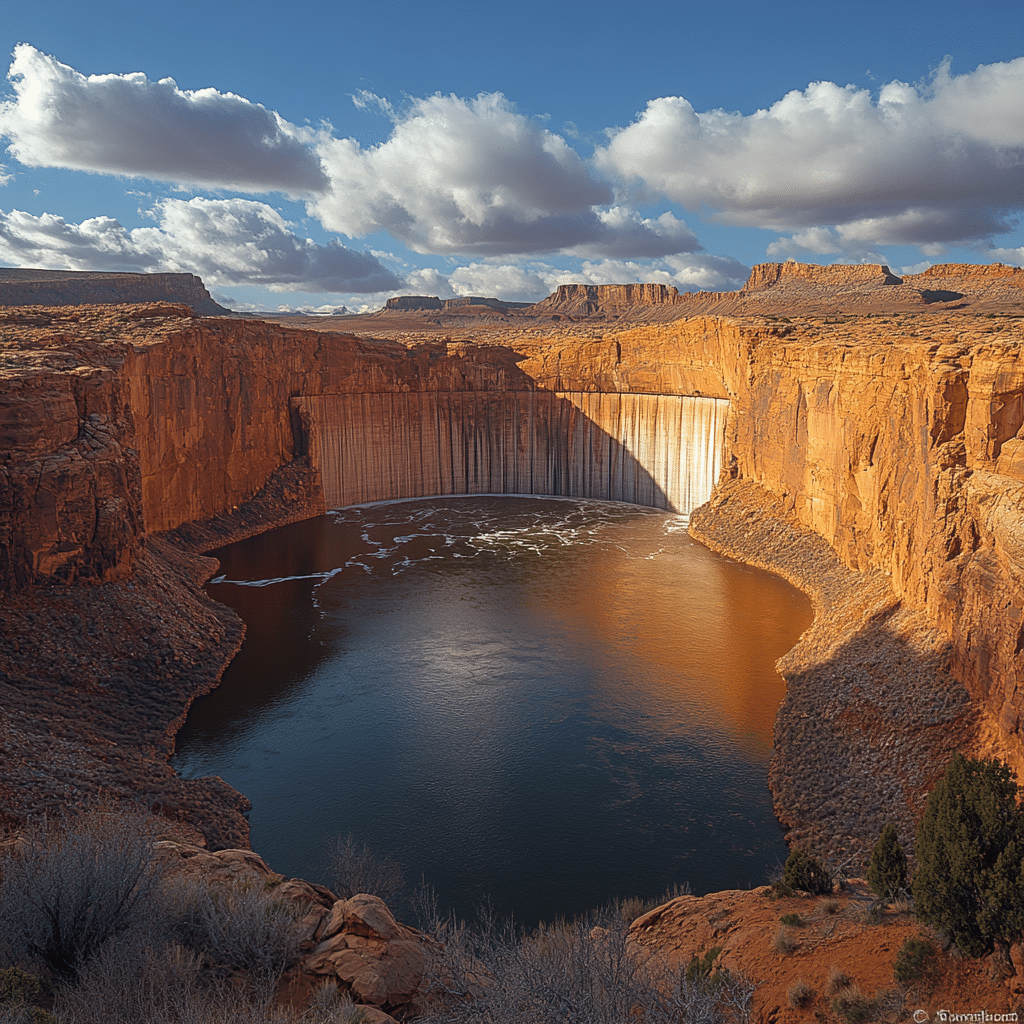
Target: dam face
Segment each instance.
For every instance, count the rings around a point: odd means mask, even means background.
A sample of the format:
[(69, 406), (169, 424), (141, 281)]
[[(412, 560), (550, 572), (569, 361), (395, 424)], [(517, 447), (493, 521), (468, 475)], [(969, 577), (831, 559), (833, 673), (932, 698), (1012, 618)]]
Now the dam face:
[(311, 457), (321, 471), (328, 509), (396, 499), (458, 494), (534, 494), (619, 501), (687, 514), (708, 499), (722, 465), (728, 400), (657, 394), (525, 391), (521, 392), (416, 392), (319, 395), (294, 400), (308, 424)]

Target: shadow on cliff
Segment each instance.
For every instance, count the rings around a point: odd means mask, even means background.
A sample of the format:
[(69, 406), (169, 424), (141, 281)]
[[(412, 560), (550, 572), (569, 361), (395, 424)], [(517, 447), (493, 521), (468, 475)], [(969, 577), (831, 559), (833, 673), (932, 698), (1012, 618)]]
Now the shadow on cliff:
[[(780, 664), (788, 688), (775, 725), (775, 752), (769, 776), (778, 815), (791, 829), (786, 840), (792, 845), (825, 854), (852, 873), (863, 870), (883, 826), (895, 823), (904, 849), (911, 854), (917, 826), (930, 790), (956, 750), (969, 748), (977, 725), (968, 691), (948, 673), (951, 645), (939, 642), (922, 614), (903, 609), (892, 595), (881, 606), (868, 607), (855, 627), (840, 615), (824, 613)], [(816, 653), (845, 632), (847, 637), (824, 661)]]
[(474, 494), (548, 495), (618, 501), (686, 513), (709, 496), (720, 466), (726, 403), (720, 400), (682, 396), (588, 392), (569, 394), (524, 389), (497, 391), (435, 391), (305, 396), (295, 400), (308, 442), (302, 445), (322, 473), (327, 508), (419, 497)]

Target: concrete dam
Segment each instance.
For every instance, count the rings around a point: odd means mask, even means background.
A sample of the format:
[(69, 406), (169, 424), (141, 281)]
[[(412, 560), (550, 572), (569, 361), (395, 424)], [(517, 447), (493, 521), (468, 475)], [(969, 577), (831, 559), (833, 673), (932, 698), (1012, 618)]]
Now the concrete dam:
[(722, 466), (729, 401), (713, 398), (655, 394), (531, 391), (527, 392), (414, 392), (317, 395), (292, 399), (308, 424), (310, 456), (322, 475), (326, 507), (332, 508), (404, 498), (460, 494), (534, 494), (620, 501), (687, 514), (709, 498)]

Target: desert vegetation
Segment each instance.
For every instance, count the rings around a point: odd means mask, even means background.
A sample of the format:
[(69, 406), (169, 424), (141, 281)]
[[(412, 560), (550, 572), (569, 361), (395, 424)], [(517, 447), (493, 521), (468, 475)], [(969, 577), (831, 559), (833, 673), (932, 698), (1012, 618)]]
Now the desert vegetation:
[[(302, 959), (315, 945), (307, 904), (279, 893), (280, 881), (218, 880), (170, 868), (158, 855), (155, 817), (139, 811), (100, 807), (66, 817), (45, 820), (0, 844), (0, 1024), (300, 1024), (355, 1024), (367, 1014), (336, 981), (302, 973)], [(419, 926), (424, 953), (418, 1006), (401, 1014), (422, 1024), (503, 1024), (527, 1020), (541, 1024), (606, 1024), (637, 1018), (653, 1024), (697, 1020), (711, 1024), (745, 1024), (752, 1016), (754, 986), (722, 965), (719, 945), (704, 949), (687, 963), (670, 965), (656, 948), (629, 941), (629, 924), (658, 904), (686, 893), (676, 888), (659, 901), (616, 900), (599, 912), (525, 931), (484, 912), (473, 926), (441, 913), (429, 888), (410, 898), (399, 866), (347, 838), (334, 844), (331, 860), (335, 886), (344, 900), (373, 887), (406, 901)], [(781, 960), (812, 948), (828, 918), (858, 920), (864, 927), (913, 911), (933, 935), (905, 939), (893, 963), (894, 990), (869, 995), (838, 967), (819, 990), (800, 978), (784, 994), (791, 1008), (802, 1011), (813, 1006), (846, 1024), (858, 1024), (899, 1010), (908, 992), (928, 992), (938, 983), (944, 943), (973, 958), (1018, 940), (1024, 927), (1024, 820), (1011, 771), (998, 761), (974, 761), (956, 755), (930, 797), (917, 837), (913, 874), (892, 826), (885, 827), (872, 853), (868, 879), (878, 899), (854, 901), (840, 911), (841, 873), (794, 849), (769, 897), (813, 900), (813, 910), (781, 912), (772, 946)], [(282, 979), (304, 977), (303, 995), (294, 1004), (282, 999)], [(729, 926), (727, 910), (715, 915), (716, 928)]]
[[(309, 928), (302, 903), (276, 897), (276, 883), (217, 882), (169, 871), (154, 851), (155, 819), (141, 812), (95, 809), (38, 825), (0, 848), (0, 956), (7, 965), (0, 973), (0, 1024), (339, 1024), (373, 1019), (332, 981), (317, 980), (298, 1007), (281, 1000), (280, 980), (298, 963)], [(523, 1021), (604, 1024), (638, 1017), (654, 1024), (689, 1019), (735, 1024), (749, 1020), (753, 986), (715, 965), (716, 949), (681, 971), (668, 971), (658, 958), (627, 949), (628, 924), (650, 906), (636, 901), (617, 901), (599, 913), (526, 932), (485, 915), (473, 928), (439, 913), (429, 891), (416, 901), (431, 952), (422, 985), (426, 1011), (415, 1018), (426, 1024), (500, 1024)], [(334, 869), (350, 883), (380, 877), (402, 888), (397, 866), (344, 839), (335, 846)]]
[(994, 944), (1016, 942), (1024, 928), (1024, 816), (1018, 802), (1018, 787), (1008, 766), (997, 760), (972, 760), (956, 754), (931, 794), (917, 836), (915, 852), (917, 863), (912, 885), (914, 908), (919, 918), (945, 934), (966, 954), (975, 958), (992, 951)]

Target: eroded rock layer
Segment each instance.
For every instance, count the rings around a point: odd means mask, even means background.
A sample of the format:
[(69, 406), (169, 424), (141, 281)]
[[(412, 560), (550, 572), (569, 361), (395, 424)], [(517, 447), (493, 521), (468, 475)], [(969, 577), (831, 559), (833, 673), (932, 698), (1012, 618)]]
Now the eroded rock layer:
[(0, 268), (0, 306), (70, 306), (107, 303), (112, 304), (161, 302), (184, 303), (196, 314), (207, 316), (226, 315), (230, 312), (214, 301), (198, 276), (181, 273), (119, 273)]

